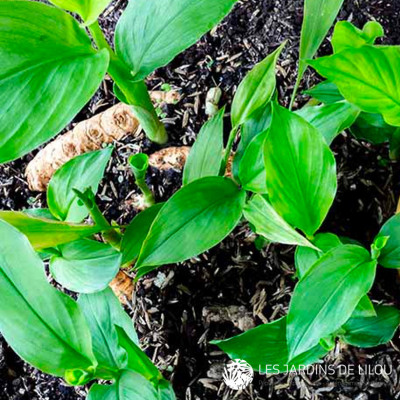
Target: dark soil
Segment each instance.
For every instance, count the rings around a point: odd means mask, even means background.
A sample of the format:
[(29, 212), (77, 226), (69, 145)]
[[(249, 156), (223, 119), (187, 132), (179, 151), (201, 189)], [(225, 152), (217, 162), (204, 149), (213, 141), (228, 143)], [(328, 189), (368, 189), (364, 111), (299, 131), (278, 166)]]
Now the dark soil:
[[(144, 347), (156, 363), (172, 381), (179, 400), (254, 399), (390, 399), (400, 397), (400, 342), (397, 334), (393, 343), (367, 351), (349, 347), (337, 347), (325, 360), (325, 365), (382, 365), (393, 371), (387, 375), (329, 376), (325, 374), (299, 375), (258, 376), (250, 387), (241, 393), (231, 392), (221, 382), (221, 371), (228, 357), (207, 342), (213, 339), (230, 337), (253, 325), (276, 319), (286, 313), (294, 283), (293, 248), (271, 244), (261, 252), (255, 249), (252, 236), (246, 226), (240, 226), (221, 244), (207, 253), (182, 264), (160, 268), (139, 282), (132, 306), (135, 313), (135, 323)], [(236, 87), (248, 70), (286, 39), (290, 41), (283, 52), (278, 70), (279, 101), (287, 105), (295, 79), (297, 53), (302, 17), (302, 0), (242, 0), (218, 28), (149, 79), (149, 86), (153, 88), (167, 82), (185, 95), (180, 104), (163, 108), (170, 137), (170, 145), (191, 145), (205, 119), (204, 104), (207, 89), (219, 85), (223, 92), (222, 104), (229, 104)], [(338, 162), (339, 178), (338, 196), (322, 230), (352, 237), (368, 246), (384, 221), (393, 214), (400, 191), (400, 166), (388, 160), (388, 146), (372, 146), (344, 135), (336, 140), (333, 147)], [(85, 398), (85, 388), (67, 388), (60, 380), (44, 375), (23, 363), (4, 342), (0, 340), (0, 400), (50, 399), (73, 400)], [(99, 193), (100, 204), (107, 216), (121, 223), (127, 223), (135, 213), (129, 200), (136, 190), (126, 163), (127, 156), (135, 151), (152, 152), (158, 148), (143, 138), (136, 141), (129, 139), (119, 143)], [(400, 1), (364, 0), (346, 0), (339, 19), (349, 19), (360, 27), (371, 18), (377, 19), (385, 28), (387, 35), (383, 42), (392, 44), (400, 42)], [(29, 192), (24, 176), (25, 165), (33, 155), (0, 167), (0, 209), (20, 209), (45, 205), (45, 195)], [(396, 305), (399, 284), (396, 271), (380, 271), (372, 296), (375, 301)], [(179, 186), (181, 177), (178, 172), (159, 173), (154, 170), (149, 179), (159, 199), (167, 199)], [(73, 122), (82, 120), (114, 103), (110, 82), (106, 81), (94, 98)], [(102, 22), (110, 37), (126, 1), (114, 1)], [(318, 82), (318, 77), (308, 71), (303, 83), (305, 88)], [(327, 40), (321, 52), (330, 52), (330, 46)]]

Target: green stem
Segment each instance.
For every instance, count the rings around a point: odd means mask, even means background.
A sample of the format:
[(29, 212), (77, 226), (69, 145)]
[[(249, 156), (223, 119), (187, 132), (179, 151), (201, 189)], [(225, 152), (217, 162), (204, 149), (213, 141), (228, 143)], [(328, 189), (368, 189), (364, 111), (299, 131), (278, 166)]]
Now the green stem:
[(164, 144), (169, 140), (164, 126), (159, 119), (153, 105), (146, 85), (144, 81), (134, 81), (130, 69), (116, 54), (108, 43), (97, 21), (88, 27), (91, 34), (96, 44), (99, 49), (106, 49), (110, 55), (110, 62), (108, 72), (115, 83), (117, 87), (117, 94), (120, 100), (131, 105), (139, 121), (150, 140), (160, 144)]
[(238, 128), (234, 127), (231, 131), (228, 140), (225, 150), (224, 157), (221, 167), (220, 172), (221, 175), (225, 173), (228, 162), (236, 136)]
[(301, 60), (299, 62), (298, 72), (295, 84), (291, 98), (290, 104), (289, 106), (289, 110), (292, 110), (297, 93), (306, 68), (306, 64)]
[(136, 180), (136, 183), (139, 188), (141, 191), (144, 197), (146, 207), (149, 207), (155, 204), (155, 201), (154, 196), (152, 192), (148, 186), (144, 179), (140, 179), (142, 180)]
[(78, 197), (86, 207), (88, 210), (92, 219), (97, 226), (101, 227), (103, 231), (102, 235), (105, 241), (119, 250), (122, 237), (111, 225), (103, 215), (95, 201), (95, 196), (90, 188), (83, 193), (76, 189), (72, 189)]

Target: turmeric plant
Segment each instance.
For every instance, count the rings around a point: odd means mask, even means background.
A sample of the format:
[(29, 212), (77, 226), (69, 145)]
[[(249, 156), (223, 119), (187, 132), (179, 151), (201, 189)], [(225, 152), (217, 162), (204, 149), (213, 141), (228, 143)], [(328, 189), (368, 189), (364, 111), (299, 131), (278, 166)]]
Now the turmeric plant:
[[(96, 1), (57, 0), (51, 1), (56, 7), (27, 0), (7, 0), (0, 3), (0, 136), (0, 164), (22, 156), (48, 140), (61, 131), (92, 97), (107, 73), (114, 80), (114, 91), (119, 100), (131, 106), (140, 123), (150, 139), (158, 143), (164, 143), (168, 140), (165, 128), (158, 118), (143, 80), (156, 69), (167, 64), (179, 53), (196, 42), (200, 37), (220, 21), (230, 10), (237, 0), (219, 0), (217, 4), (212, 0), (193, 1), (189, 0), (137, 0), (129, 2), (117, 25), (115, 36), (115, 49), (111, 47), (104, 36), (97, 21), (98, 17), (109, 4), (110, 0)], [(79, 21), (63, 10), (78, 14), (83, 23)]]

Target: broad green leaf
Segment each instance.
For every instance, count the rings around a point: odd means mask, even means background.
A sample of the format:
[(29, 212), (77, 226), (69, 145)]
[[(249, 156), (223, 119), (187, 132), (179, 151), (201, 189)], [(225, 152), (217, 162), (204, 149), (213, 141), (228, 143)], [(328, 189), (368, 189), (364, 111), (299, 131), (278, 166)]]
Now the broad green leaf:
[(35, 250), (45, 249), (58, 246), (58, 245), (74, 241), (82, 238), (91, 236), (99, 232), (105, 228), (92, 225), (86, 225), (74, 224), (41, 218), (32, 217), (22, 212), (8, 211), (0, 211), (0, 220), (3, 220), (16, 228), (26, 236)]
[(340, 21), (336, 23), (331, 42), (335, 53), (351, 48), (357, 48), (367, 44), (373, 44), (377, 38), (384, 36), (384, 32), (382, 27), (377, 21), (371, 21), (367, 22), (362, 30), (356, 27), (348, 21)]
[(119, 384), (115, 383), (111, 385), (107, 385), (93, 384), (91, 387), (87, 397), (87, 400), (120, 400), (119, 394), (118, 391), (118, 385)]
[(85, 31), (73, 17), (60, 9), (36, 2), (8, 0), (0, 2), (0, 107), (2, 111), (0, 117), (0, 164), (20, 157), (48, 140), (64, 128), (88, 101), (97, 89), (105, 75), (108, 66), (109, 56), (106, 50), (95, 52)]
[(88, 216), (88, 210), (80, 201), (72, 189), (77, 189), (83, 192), (86, 189), (90, 187), (95, 195), (96, 194), (99, 184), (104, 174), (105, 169), (111, 156), (113, 150), (112, 146), (105, 149), (83, 154), (76, 157), (69, 161), (57, 170), (50, 181), (47, 192), (47, 200), (49, 208), (53, 215), (62, 221), (66, 221), (79, 223)]
[(360, 139), (365, 140), (373, 144), (379, 144), (384, 143), (391, 140), (392, 136), (398, 128), (386, 124), (381, 114), (361, 112), (354, 124), (350, 127), (350, 131), (356, 138)]
[(348, 320), (361, 299), (371, 288), (375, 277), (376, 261), (371, 260), (370, 254), (362, 247), (351, 245), (344, 245), (335, 248), (327, 253), (314, 264), (301, 279), (295, 288), (290, 305), (288, 316), (287, 336), (290, 359), (308, 350), (317, 344), (320, 340), (335, 332)]
[(135, 261), (139, 255), (140, 250), (153, 222), (164, 203), (159, 203), (148, 208), (136, 215), (127, 228), (124, 234), (121, 245), (122, 259), (122, 265)]
[(318, 344), (310, 350), (289, 361), (288, 349), (286, 339), (286, 316), (281, 319), (259, 326), (237, 336), (223, 340), (215, 340), (211, 342), (228, 354), (231, 359), (241, 359), (247, 361), (255, 371), (262, 373), (273, 374), (278, 373), (291, 372), (301, 366), (306, 366), (318, 361), (328, 353)]
[(309, 62), (312, 66), (319, 73), (330, 81), (336, 84), (341, 94), (350, 102), (366, 112), (382, 114), (387, 124), (400, 127), (400, 49), (395, 46), (380, 47), (368, 46), (345, 50), (332, 56), (324, 57)]
[(58, 246), (59, 254), (51, 257), (50, 262), (50, 271), (56, 281), (64, 287), (72, 291), (80, 293), (91, 293), (100, 291), (106, 288), (119, 271), (122, 255), (110, 245), (92, 240), (86, 239), (83, 239)]
[(261, 108), (264, 108), (266, 105), (272, 98), (276, 85), (275, 71), (277, 61), (286, 43), (285, 42), (272, 53), (266, 57), (263, 61), (258, 64), (248, 73), (239, 86), (234, 97), (232, 105), (231, 113), (232, 127), (238, 127), (251, 117), (252, 114)]
[(131, 68), (134, 79), (139, 80), (144, 78), (158, 68), (167, 64), (177, 55), (200, 39), (204, 34), (220, 22), (230, 11), (237, 0), (219, 0), (216, 4), (215, 0), (162, 0), (136, 0), (129, 2), (117, 25), (115, 37), (115, 44), (117, 55)]
[(377, 315), (373, 304), (367, 294), (361, 298), (361, 299), (352, 314), (351, 319), (356, 318), (361, 318), (374, 317)]
[(292, 226), (300, 229), (309, 236), (312, 236), (321, 225), (329, 210), (335, 197), (337, 185), (336, 174), (336, 164), (333, 154), (317, 129), (297, 115), (274, 103), (273, 108), (273, 116), (268, 136), (265, 142), (264, 155), (267, 174), (267, 188), (270, 201), (275, 210)]
[(337, 235), (330, 233), (318, 233), (312, 242), (320, 251), (313, 249), (309, 247), (297, 247), (295, 254), (295, 263), (297, 274), (300, 280), (307, 272), (324, 254), (333, 249), (343, 244)]
[(117, 333), (118, 342), (119, 346), (123, 348), (126, 352), (127, 356), (127, 368), (131, 370), (139, 373), (144, 376), (148, 380), (153, 382), (156, 386), (163, 378), (161, 374), (158, 370), (150, 360), (148, 356), (141, 350), (138, 343), (131, 340), (128, 336), (125, 330), (120, 327), (116, 324), (115, 329)]
[(254, 137), (245, 150), (241, 159), (239, 167), (239, 180), (245, 190), (257, 193), (267, 193), (265, 164), (264, 162), (263, 149), (265, 140), (268, 134), (268, 129)]
[(81, 308), (88, 323), (91, 332), (93, 345), (93, 351), (99, 365), (97, 369), (96, 374), (104, 379), (111, 378), (110, 373), (120, 370), (126, 367), (128, 363), (128, 355), (124, 348), (120, 346), (117, 331), (115, 325), (123, 326), (125, 334), (129, 340), (137, 344), (138, 338), (133, 326), (133, 322), (125, 312), (122, 307), (118, 299), (114, 294), (111, 289), (107, 288), (104, 291), (92, 294), (79, 295), (78, 303)]
[(303, 93), (308, 95), (321, 102), (326, 104), (330, 104), (342, 101), (344, 99), (337, 87), (334, 83), (328, 81), (324, 81), (309, 89), (303, 92)]
[(160, 265), (180, 262), (200, 254), (214, 246), (224, 239), (235, 227), (241, 218), (246, 196), (245, 191), (241, 190), (231, 179), (220, 177), (207, 177), (195, 181), (183, 187), (168, 200), (162, 208), (156, 218), (144, 243), (136, 265), (140, 276), (144, 267), (154, 267)]
[(344, 324), (343, 328), (344, 332), (341, 336), (342, 340), (351, 345), (359, 347), (372, 347), (387, 343), (392, 339), (400, 323), (400, 313), (397, 308), (388, 306), (378, 306), (376, 308), (376, 317), (368, 317), (352, 318)]
[(112, 0), (51, 0), (49, 1), (57, 6), (69, 11), (77, 13), (80, 15), (87, 25), (90, 25), (96, 21), (100, 14), (101, 14), (111, 1)]
[(379, 259), (378, 260), (379, 264), (387, 268), (400, 268), (400, 214), (396, 214), (396, 215), (392, 217), (384, 224), (379, 233), (377, 237), (389, 237), (385, 247), (381, 250)]
[(306, 60), (314, 57), (327, 34), (342, 6), (344, 0), (304, 0), (304, 17), (301, 32), (299, 62), (299, 68), (298, 75), (294, 92), (296, 92), (299, 85), (306, 70), (307, 66)]
[(201, 129), (197, 138), (188, 156), (183, 173), (183, 184), (185, 185), (197, 179), (209, 176), (218, 176), (220, 171), (223, 154), (223, 131), (224, 127), (223, 120), (225, 108), (222, 108), (211, 120), (205, 123)]
[(253, 226), (256, 233), (265, 237), (270, 241), (286, 244), (305, 246), (315, 249), (314, 245), (312, 244), (287, 223), (274, 209), (266, 198), (257, 194), (247, 203), (244, 209), (244, 216)]
[[(240, 140), (236, 151), (234, 157), (232, 168), (233, 175), (237, 181), (240, 181), (239, 176), (239, 170), (241, 161), (247, 148), (252, 141), (257, 135), (261, 134), (269, 128), (272, 117), (272, 107), (270, 102), (265, 107), (259, 109), (249, 117), (249, 119), (241, 126), (240, 135)], [(260, 149), (260, 153), (263, 154), (263, 149)]]
[(71, 371), (81, 370), (91, 375), (96, 364), (92, 350), (90, 332), (82, 314), (76, 303), (66, 295), (58, 291), (47, 282), (44, 272), (43, 264), (29, 243), (25, 236), (4, 221), (0, 221), (0, 300), (0, 331), (8, 343), (20, 357), (42, 371), (54, 375), (62, 377), (69, 375)]
[(346, 129), (353, 125), (361, 111), (355, 106), (345, 101), (319, 106), (307, 106), (295, 112), (300, 116), (316, 128), (317, 128), (324, 138), (328, 145), (330, 145), (337, 135), (344, 131)]

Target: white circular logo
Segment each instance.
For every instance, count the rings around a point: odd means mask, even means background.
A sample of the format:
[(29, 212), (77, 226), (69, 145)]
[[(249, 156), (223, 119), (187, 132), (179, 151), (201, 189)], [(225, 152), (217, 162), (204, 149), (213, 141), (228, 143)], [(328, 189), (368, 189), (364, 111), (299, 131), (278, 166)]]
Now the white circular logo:
[(252, 382), (254, 374), (252, 367), (245, 361), (240, 359), (236, 359), (229, 362), (225, 368), (223, 374), (223, 378), (226, 385), (230, 388), (234, 390), (241, 390), (245, 388)]

